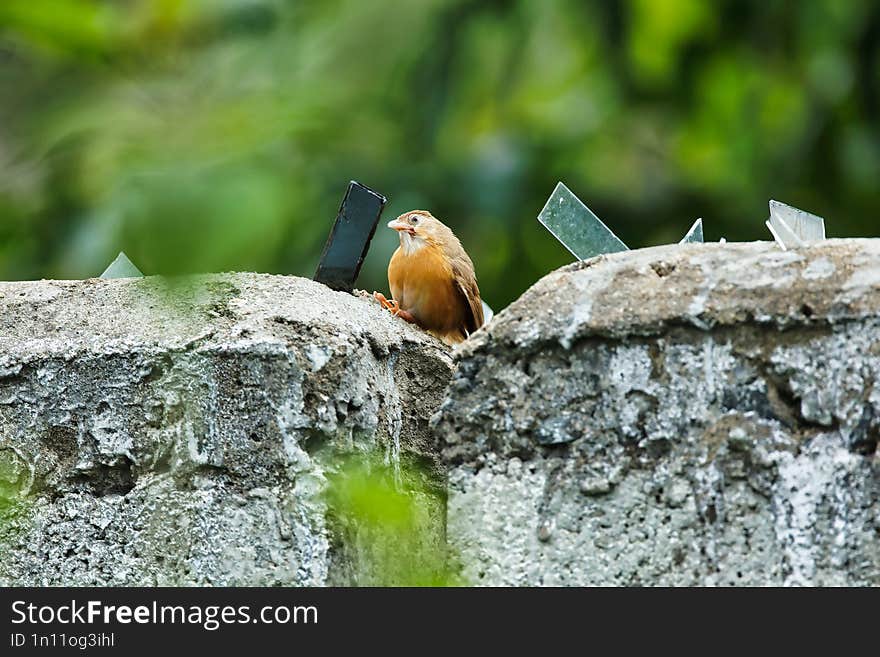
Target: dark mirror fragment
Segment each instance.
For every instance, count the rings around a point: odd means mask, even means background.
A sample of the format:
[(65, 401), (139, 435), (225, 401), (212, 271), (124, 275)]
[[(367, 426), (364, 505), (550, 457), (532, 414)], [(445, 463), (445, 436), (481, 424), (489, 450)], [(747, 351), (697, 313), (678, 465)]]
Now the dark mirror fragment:
[(370, 243), (387, 200), (384, 196), (355, 181), (351, 181), (341, 205), (332, 229), (324, 248), (314, 279), (336, 290), (351, 292), (369, 248)]

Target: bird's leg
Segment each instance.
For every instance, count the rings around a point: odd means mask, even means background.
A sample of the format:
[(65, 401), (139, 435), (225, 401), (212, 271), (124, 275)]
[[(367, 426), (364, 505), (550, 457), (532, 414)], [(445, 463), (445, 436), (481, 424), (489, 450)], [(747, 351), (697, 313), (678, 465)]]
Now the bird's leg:
[(400, 308), (399, 302), (393, 299), (389, 300), (381, 292), (375, 291), (373, 296), (382, 306), (390, 311), (393, 315), (401, 318), (410, 323), (416, 323), (414, 316), (409, 312)]

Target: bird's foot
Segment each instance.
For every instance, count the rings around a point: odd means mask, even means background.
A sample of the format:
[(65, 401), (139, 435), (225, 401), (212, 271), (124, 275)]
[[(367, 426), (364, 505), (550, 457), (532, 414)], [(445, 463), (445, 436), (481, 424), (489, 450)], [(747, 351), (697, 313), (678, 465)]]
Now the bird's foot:
[(390, 311), (392, 315), (399, 317), (410, 323), (416, 323), (414, 316), (409, 312), (400, 308), (399, 302), (393, 299), (388, 299), (380, 292), (376, 291), (373, 294), (374, 299), (378, 301), (383, 307)]
[(374, 299), (378, 301), (384, 308), (389, 310), (393, 314), (397, 314), (399, 311), (399, 302), (393, 299), (389, 300), (381, 293), (376, 290), (373, 294)]

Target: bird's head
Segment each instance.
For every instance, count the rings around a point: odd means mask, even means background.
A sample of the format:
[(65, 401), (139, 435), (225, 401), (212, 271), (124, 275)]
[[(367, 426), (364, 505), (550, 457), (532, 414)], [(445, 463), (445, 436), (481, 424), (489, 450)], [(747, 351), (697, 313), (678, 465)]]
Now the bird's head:
[(402, 214), (387, 224), (389, 228), (398, 231), (402, 247), (408, 252), (413, 252), (430, 243), (438, 243), (442, 242), (448, 229), (428, 211), (420, 210), (414, 210)]

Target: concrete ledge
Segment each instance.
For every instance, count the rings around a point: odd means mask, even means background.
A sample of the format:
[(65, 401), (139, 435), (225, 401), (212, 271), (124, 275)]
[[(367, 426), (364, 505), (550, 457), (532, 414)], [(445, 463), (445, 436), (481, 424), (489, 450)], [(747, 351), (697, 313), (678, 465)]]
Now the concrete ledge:
[(880, 585), (880, 457), (880, 240), (832, 240), (814, 247), (782, 253), (773, 243), (715, 244), (661, 247), (605, 256), (558, 270), (537, 283), (458, 352), (459, 365), (447, 397), (433, 421), (449, 468), (448, 539), (470, 581), (492, 585), (674, 584), (765, 585), (769, 584)]

